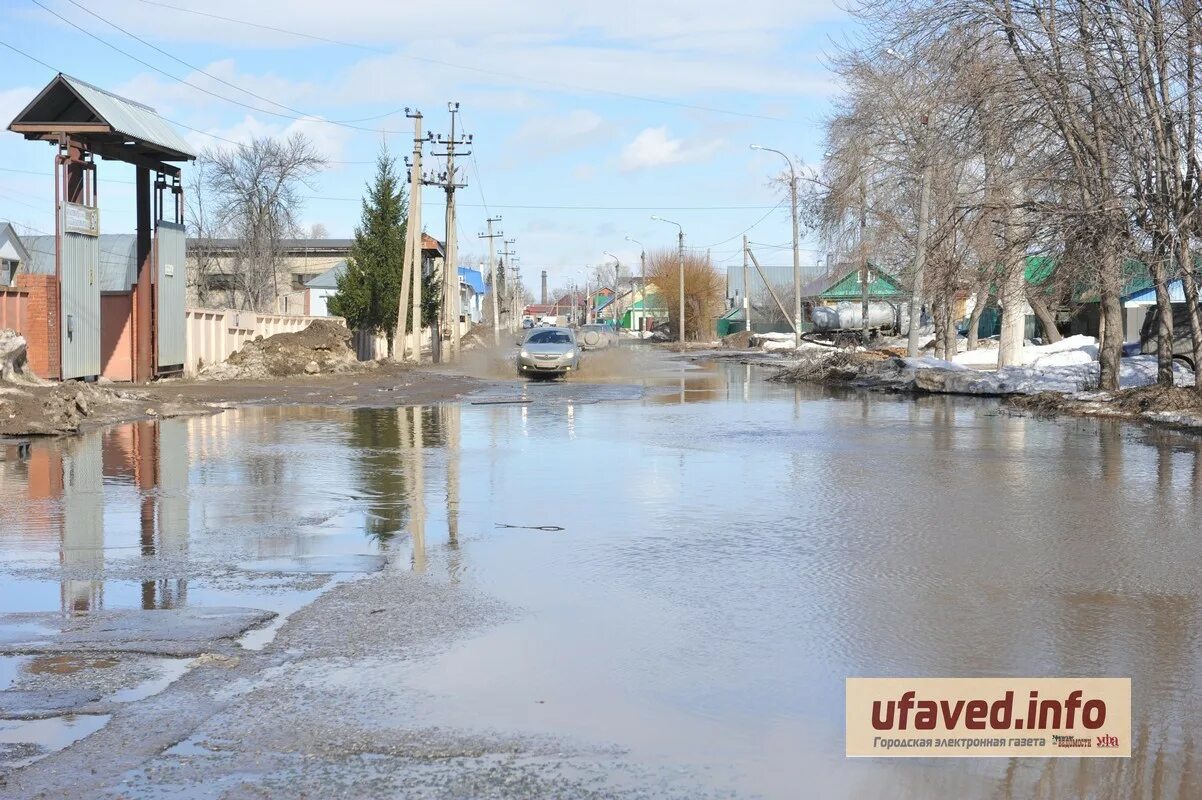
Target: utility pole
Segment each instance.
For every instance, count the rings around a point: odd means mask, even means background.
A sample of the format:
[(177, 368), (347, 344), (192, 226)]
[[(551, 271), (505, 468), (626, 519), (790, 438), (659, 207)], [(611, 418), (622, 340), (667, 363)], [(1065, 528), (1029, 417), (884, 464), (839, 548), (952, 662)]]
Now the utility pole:
[(685, 287), (684, 264), (684, 236), (683, 227), (678, 223), (652, 214), (651, 219), (674, 225), (678, 228), (678, 255), (679, 277), (679, 332), (678, 339), (683, 351), (685, 341)]
[(793, 264), (794, 312), (794, 341), (796, 349), (801, 347), (801, 297), (800, 242), (798, 210), (798, 177), (796, 169), (791, 158), (782, 151), (753, 144), (750, 149), (772, 152), (782, 156), (789, 165), (790, 175), (790, 191), (792, 226)]
[(743, 303), (745, 315), (745, 331), (750, 333), (751, 329), (751, 306), (749, 296), (749, 289), (748, 250), (749, 246), (748, 237), (745, 233), (742, 238), (743, 240)]
[[(642, 312), (640, 316), (639, 328), (640, 336), (645, 332), (647, 327), (646, 323), (648, 306), (648, 295), (646, 275), (646, 258), (645, 247), (642, 242), (634, 239), (626, 234), (625, 239), (640, 246), (640, 261), (642, 288), (641, 295)], [(632, 312), (632, 328), (633, 326), (633, 310)]]
[[(399, 348), (400, 361), (410, 360), (406, 349), (412, 346), (412, 361), (419, 364), (421, 360), (421, 328), (422, 212), (421, 189), (423, 185), (422, 160), (424, 140), (422, 130), (422, 115), (420, 111), (411, 112), (407, 107), (406, 115), (414, 120), (414, 143), (412, 160), (406, 162), (409, 169), (410, 191), (406, 244), (396, 330), (394, 334), (394, 349)], [(408, 332), (410, 318), (412, 322), (413, 333), (411, 341)]]
[[(460, 344), (459, 315), (459, 290), (455, 190), (464, 187), (466, 183), (458, 183), (455, 164), (456, 146), (469, 146), (473, 136), (456, 135), (456, 126), (459, 102), (447, 102), (450, 115), (450, 136), (439, 135), (433, 140), (445, 147), (445, 152), (431, 154), (446, 159), (446, 170), (428, 184), (441, 186), (446, 193), (445, 234), (445, 254), (440, 321), (442, 338), (450, 345), (446, 350), (439, 348), (441, 362), (458, 358)], [(457, 154), (471, 155), (469, 150)]]
[(929, 118), (924, 114), (921, 120), (922, 130), (922, 139), (920, 143), (920, 155), (923, 160), (920, 194), (919, 215), (917, 223), (917, 245), (914, 262), (914, 270), (912, 292), (909, 309), (908, 356), (912, 358), (919, 355), (919, 331), (923, 286), (923, 274), (925, 267), (927, 245), (929, 208), (932, 178), (932, 166), (927, 147), (927, 126)]
[(498, 299), (499, 285), (496, 266), (495, 249), (495, 238), (504, 236), (503, 232), (493, 232), (493, 222), (501, 222), (501, 215), (486, 219), (488, 229), (487, 234), (480, 234), (478, 238), (487, 238), (489, 247), (489, 266), (491, 285), (494, 344), (499, 347), (500, 337)]
[(513, 253), (508, 247), (516, 241), (514, 240), (506, 240), (502, 238), (502, 254), (503, 261), (502, 272), (505, 266), (509, 266), (513, 277), (509, 287), (510, 296), (509, 301), (511, 317), (511, 322), (515, 327), (516, 331), (520, 326), (520, 316), (517, 306), (517, 296), (516, 269), (511, 265)]

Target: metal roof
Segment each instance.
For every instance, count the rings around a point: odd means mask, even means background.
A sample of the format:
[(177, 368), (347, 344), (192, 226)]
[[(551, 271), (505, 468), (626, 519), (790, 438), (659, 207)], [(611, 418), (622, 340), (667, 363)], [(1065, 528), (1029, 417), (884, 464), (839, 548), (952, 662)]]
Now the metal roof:
[[(136, 234), (103, 234), (98, 237), (99, 255), (98, 280), (101, 292), (129, 292), (137, 279)], [(30, 259), (23, 269), (28, 273), (53, 275), (55, 271), (55, 236), (28, 236), (21, 239), (29, 253)]]
[(150, 107), (99, 88), (76, 78), (60, 73), (20, 112), (10, 125), (9, 129), (34, 137), (66, 130), (91, 145), (106, 147), (99, 151), (102, 156), (120, 159), (123, 153), (164, 161), (193, 160), (196, 156), (191, 146), (162, 118)]
[[(327, 251), (344, 254), (349, 252), (354, 243), (353, 239), (325, 239), (300, 238), (296, 239), (282, 239), (277, 242), (283, 252), (299, 253), (315, 251)], [(187, 241), (190, 249), (203, 250), (213, 252), (232, 251), (240, 247), (245, 242), (241, 239), (223, 238), (206, 239), (190, 237)]]
[(478, 295), (483, 295), (486, 290), (486, 286), (483, 276), (480, 271), (467, 267), (459, 266), (458, 273), (463, 283), (467, 284)]

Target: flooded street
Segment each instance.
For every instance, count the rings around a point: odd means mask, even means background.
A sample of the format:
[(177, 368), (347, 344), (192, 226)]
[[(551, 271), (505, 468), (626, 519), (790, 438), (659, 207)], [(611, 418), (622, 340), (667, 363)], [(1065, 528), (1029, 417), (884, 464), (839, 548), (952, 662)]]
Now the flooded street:
[[(2, 446), (0, 524), (0, 776), (0, 795), (220, 798), (281, 796), (562, 797), (1192, 798), (1202, 794), (1193, 727), (1202, 699), (1202, 507), (1202, 441), (1111, 421), (1019, 417), (987, 399), (902, 397), (765, 383), (766, 370), (730, 363), (672, 362), (647, 378), (598, 384), (495, 382), (456, 403), (395, 409), (245, 408), (210, 417), (129, 424), (75, 438)], [(1131, 676), (1133, 693), (1132, 759), (846, 759), (843, 681), (850, 676), (995, 676)]]

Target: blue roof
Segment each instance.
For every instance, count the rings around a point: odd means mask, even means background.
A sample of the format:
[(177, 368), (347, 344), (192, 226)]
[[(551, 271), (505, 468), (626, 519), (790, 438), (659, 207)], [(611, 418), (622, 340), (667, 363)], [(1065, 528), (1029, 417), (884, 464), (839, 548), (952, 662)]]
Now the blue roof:
[(470, 268), (460, 266), (457, 270), (462, 281), (472, 288), (477, 295), (482, 295), (486, 292), (484, 279), (481, 272)]
[[(1140, 304), (1139, 303), (1152, 304), (1156, 302), (1154, 285), (1134, 292), (1123, 298), (1124, 302)], [(1169, 296), (1172, 303), (1186, 303), (1182, 281), (1178, 278), (1170, 281), (1168, 285)]]

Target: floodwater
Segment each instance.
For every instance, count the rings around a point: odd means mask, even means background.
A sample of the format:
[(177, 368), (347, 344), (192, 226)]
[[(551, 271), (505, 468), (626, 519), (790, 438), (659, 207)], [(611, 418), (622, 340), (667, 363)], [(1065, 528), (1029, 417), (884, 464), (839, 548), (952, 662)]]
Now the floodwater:
[[(394, 665), (388, 679), (421, 701), (413, 725), (502, 734), (546, 736), (618, 749), (626, 762), (682, 777), (706, 792), (743, 797), (1190, 798), (1202, 796), (1194, 727), (1202, 702), (1202, 439), (1105, 421), (1024, 418), (982, 399), (898, 397), (769, 384), (754, 367), (719, 363), (690, 369), (675, 365), (637, 383), (494, 384), (460, 404), (391, 410), (247, 409), (209, 418), (128, 425), (80, 438), (7, 449), (0, 465), (0, 612), (239, 605), (289, 612), (318, 600), (333, 580), (353, 580), (364, 559), (380, 555), (514, 609), (505, 622), (447, 640), (441, 651)], [(845, 759), (843, 754), (843, 684), (847, 676), (1130, 676), (1134, 685), (1132, 759)], [(0, 662), (0, 689), (18, 680), (33, 662), (25, 655)]]

